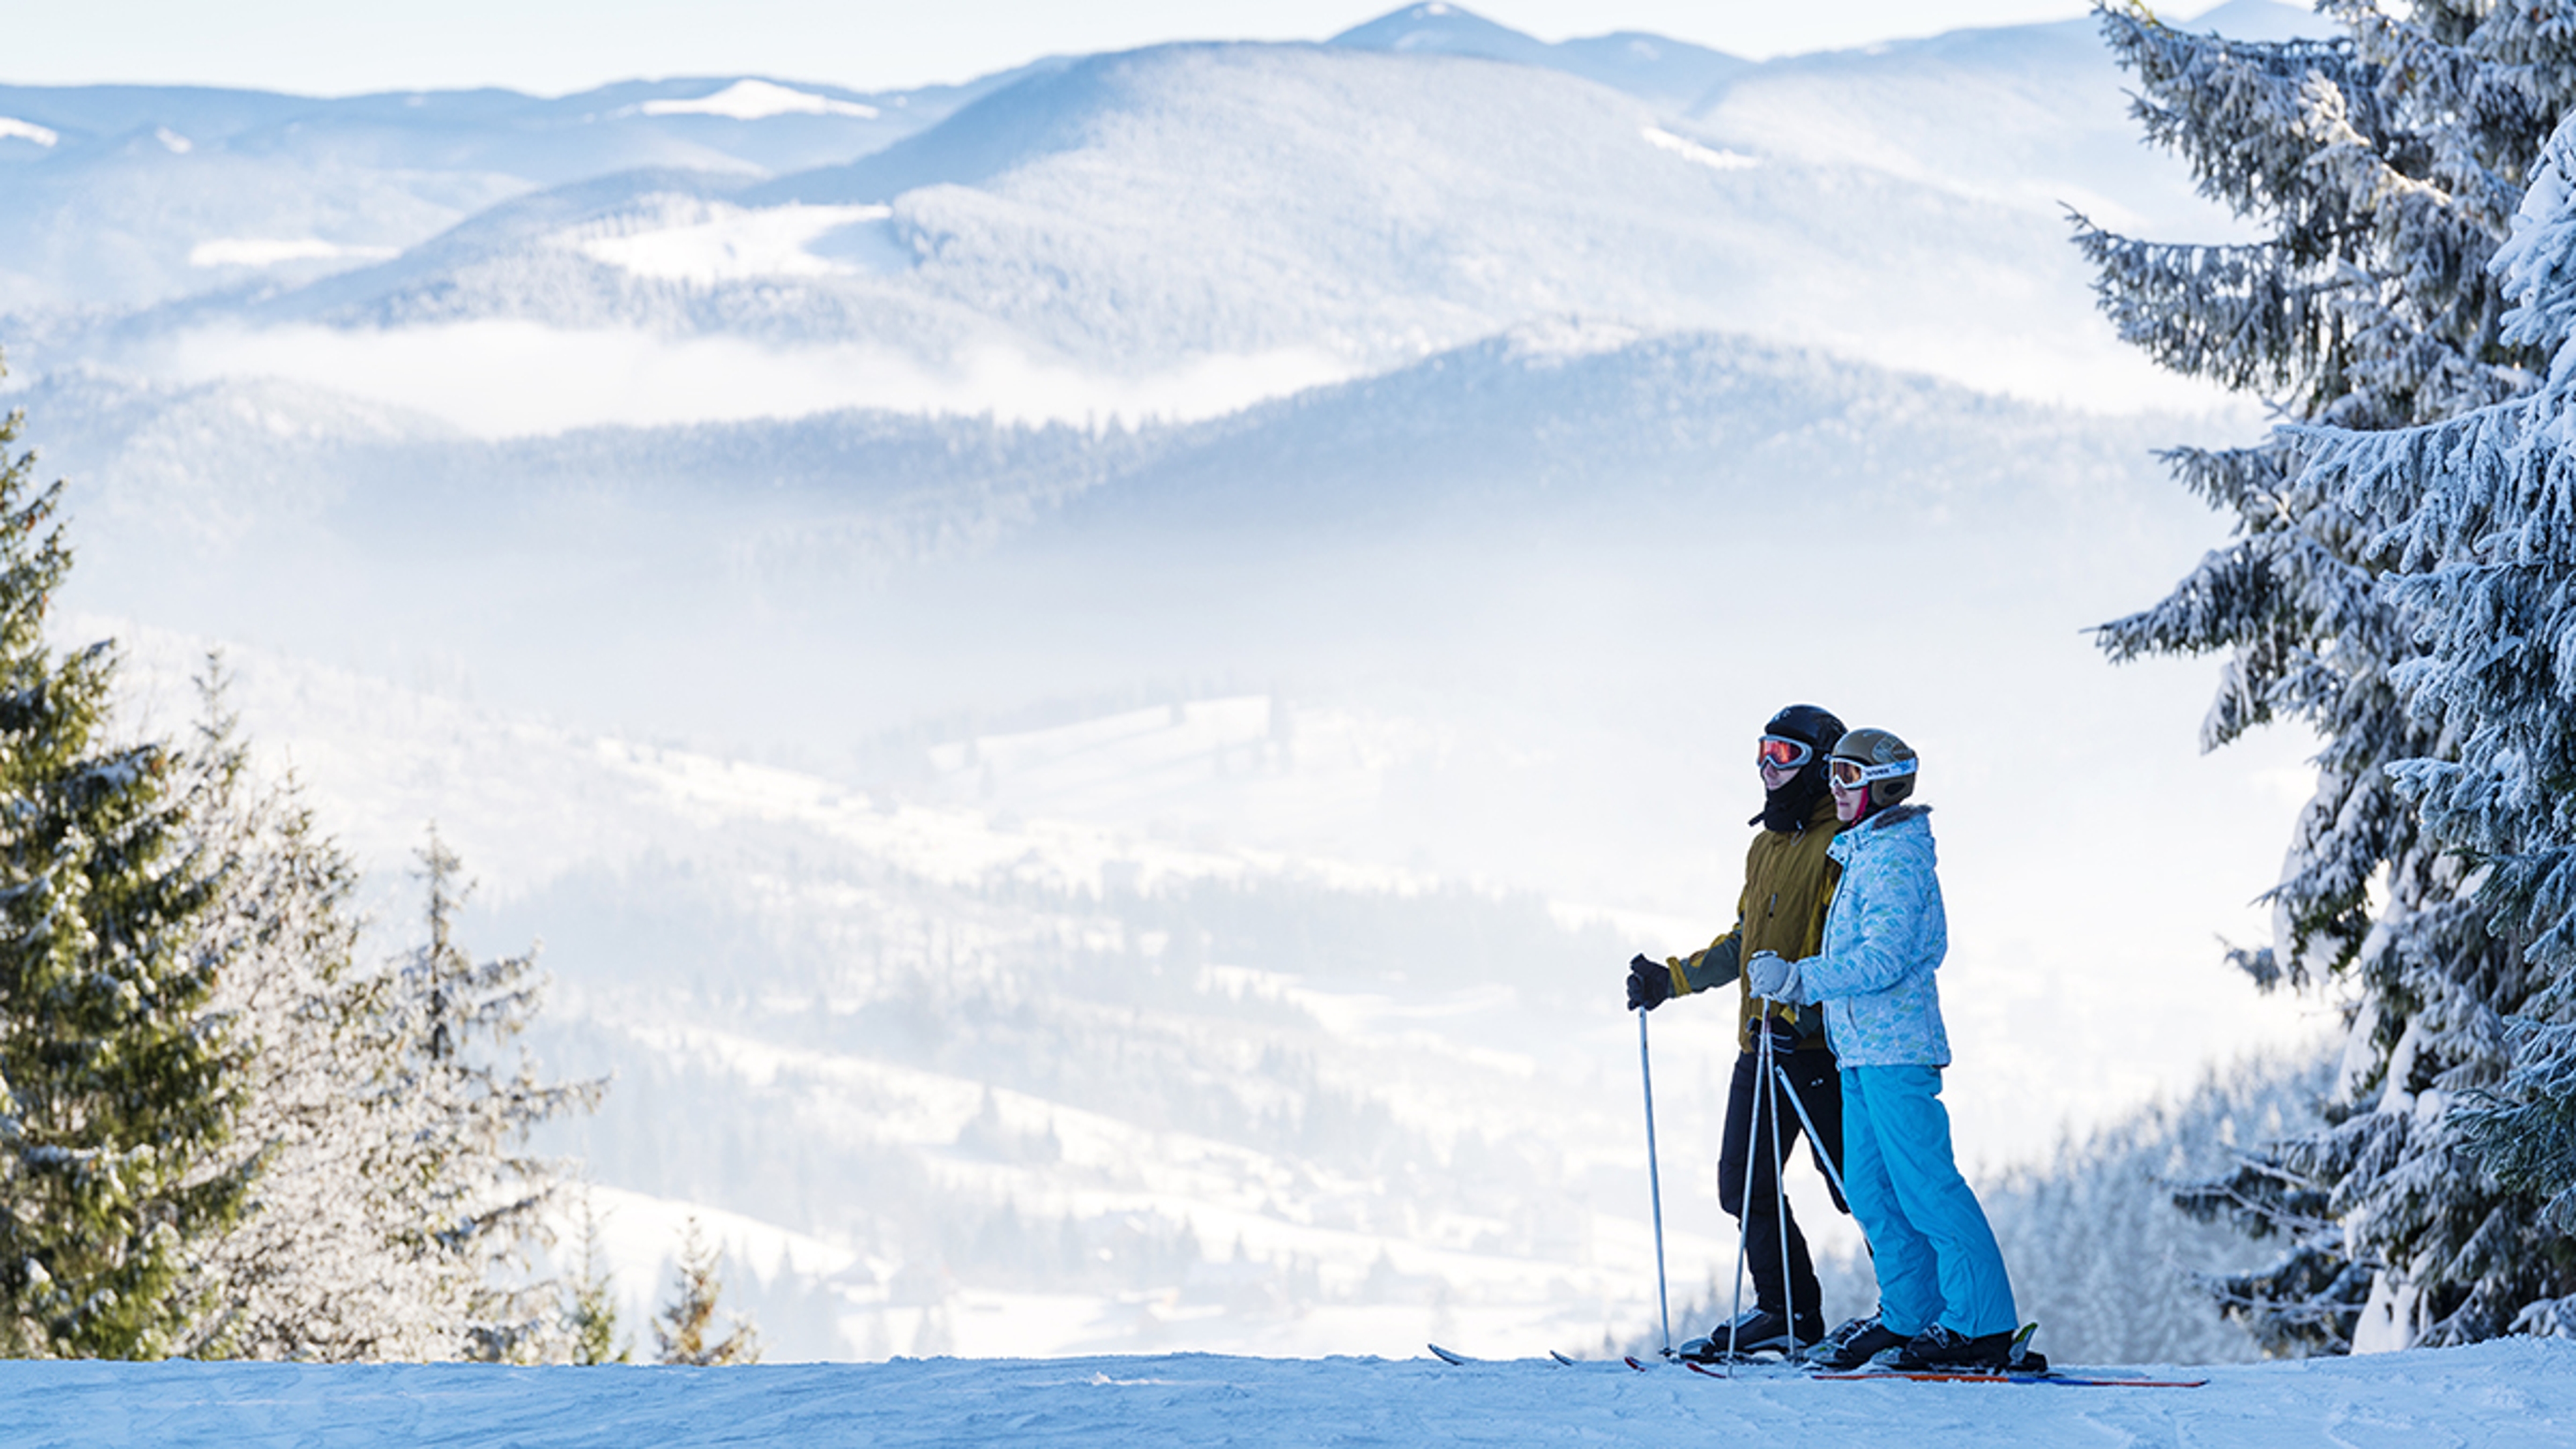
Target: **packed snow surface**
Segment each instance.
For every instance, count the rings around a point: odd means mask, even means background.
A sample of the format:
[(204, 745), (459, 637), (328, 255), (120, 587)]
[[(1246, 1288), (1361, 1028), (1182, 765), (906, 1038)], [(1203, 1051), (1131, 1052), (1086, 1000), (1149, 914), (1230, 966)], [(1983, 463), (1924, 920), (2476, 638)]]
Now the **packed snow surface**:
[(1639, 1374), (1614, 1361), (1561, 1366), (1544, 1359), (1450, 1367), (1429, 1359), (1274, 1360), (1192, 1355), (1041, 1360), (931, 1360), (717, 1369), (38, 1363), (0, 1364), (0, 1391), (11, 1403), (15, 1444), (146, 1442), (161, 1445), (595, 1444), (880, 1445), (979, 1443), (1161, 1445), (1766, 1443), (1774, 1446), (2170, 1444), (2296, 1449), (2310, 1446), (2576, 1444), (2576, 1344), (2525, 1339), (2377, 1357), (2206, 1368), (2206, 1387), (2174, 1390), (1744, 1378), (1729, 1382), (1666, 1367)]
[(757, 120), (786, 115), (832, 115), (867, 119), (879, 115), (878, 108), (861, 103), (844, 101), (747, 77), (704, 97), (685, 99), (669, 98), (643, 102), (636, 110), (647, 116), (702, 114), (737, 120)]

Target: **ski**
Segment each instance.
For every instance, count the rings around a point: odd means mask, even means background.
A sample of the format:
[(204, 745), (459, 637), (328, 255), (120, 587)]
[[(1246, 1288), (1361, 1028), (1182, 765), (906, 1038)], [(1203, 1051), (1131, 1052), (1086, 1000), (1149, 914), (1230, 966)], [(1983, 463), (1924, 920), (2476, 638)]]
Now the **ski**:
[[(1455, 1366), (1497, 1362), (1461, 1354), (1435, 1343), (1429, 1343), (1425, 1345), (1430, 1353), (1445, 1363)], [(1547, 1356), (1556, 1364), (1564, 1366), (1576, 1366), (1579, 1362), (1551, 1348)]]
[[(1664, 1367), (1678, 1366), (1692, 1372), (1723, 1379), (1729, 1377), (1727, 1370), (1730, 1366), (1724, 1358), (1704, 1362), (1675, 1356), (1661, 1361)], [(1798, 1368), (1794, 1362), (1777, 1356), (1749, 1355), (1734, 1360), (1734, 1368), (1772, 1371)], [(1622, 1361), (1630, 1368), (1640, 1372), (1650, 1372), (1658, 1367), (1658, 1363), (1642, 1359), (1635, 1355), (1624, 1355)], [(1779, 1377), (1778, 1373), (1770, 1372), (1765, 1377)]]
[(2160, 1380), (2118, 1377), (2081, 1377), (2057, 1373), (1997, 1373), (1889, 1370), (1809, 1375), (1821, 1381), (1849, 1382), (1883, 1380), (2030, 1385), (2052, 1385), (2068, 1387), (2194, 1388), (2207, 1385), (2208, 1380)]
[(1791, 1377), (1806, 1377), (1798, 1366), (1785, 1359), (1736, 1359), (1732, 1365), (1720, 1358), (1715, 1364), (1705, 1364), (1697, 1359), (1682, 1359), (1682, 1365), (1693, 1374), (1703, 1374), (1711, 1379), (1730, 1379), (1737, 1376), (1730, 1369), (1748, 1369), (1756, 1379), (1787, 1379)]

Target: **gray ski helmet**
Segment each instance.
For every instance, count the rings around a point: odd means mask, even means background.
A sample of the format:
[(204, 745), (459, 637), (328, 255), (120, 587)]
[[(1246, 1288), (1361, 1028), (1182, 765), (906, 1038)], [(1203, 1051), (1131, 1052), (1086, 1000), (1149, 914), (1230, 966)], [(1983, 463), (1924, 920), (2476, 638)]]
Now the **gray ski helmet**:
[(1849, 760), (1862, 766), (1870, 786), (1869, 804), (1872, 811), (1889, 808), (1911, 796), (1917, 782), (1917, 758), (1915, 752), (1893, 733), (1880, 729), (1864, 727), (1842, 735), (1831, 751), (1828, 762)]
[(1763, 733), (1805, 742), (1821, 753), (1829, 750), (1846, 734), (1843, 722), (1831, 713), (1819, 707), (1806, 704), (1794, 704), (1780, 710), (1765, 726)]

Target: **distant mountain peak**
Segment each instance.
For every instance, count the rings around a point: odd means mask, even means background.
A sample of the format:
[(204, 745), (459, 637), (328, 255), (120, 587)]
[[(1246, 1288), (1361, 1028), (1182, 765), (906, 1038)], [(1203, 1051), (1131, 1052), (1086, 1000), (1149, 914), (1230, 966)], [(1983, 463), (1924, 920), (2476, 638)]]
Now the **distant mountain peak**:
[(1544, 65), (1551, 47), (1531, 36), (1439, 0), (1427, 0), (1334, 35), (1328, 44), (1351, 48), (1455, 54)]
[(1402, 53), (1463, 56), (1556, 70), (1577, 75), (1651, 101), (1687, 102), (1750, 66), (1740, 58), (1658, 35), (1624, 32), (1550, 44), (1442, 0), (1424, 0), (1342, 32), (1326, 43), (1338, 47)]
[(2305, 7), (2274, 0), (2230, 0), (2178, 24), (2178, 28), (2196, 33), (2214, 33), (2242, 41), (2273, 41), (2297, 39), (2328, 39), (2346, 34), (2345, 28)]

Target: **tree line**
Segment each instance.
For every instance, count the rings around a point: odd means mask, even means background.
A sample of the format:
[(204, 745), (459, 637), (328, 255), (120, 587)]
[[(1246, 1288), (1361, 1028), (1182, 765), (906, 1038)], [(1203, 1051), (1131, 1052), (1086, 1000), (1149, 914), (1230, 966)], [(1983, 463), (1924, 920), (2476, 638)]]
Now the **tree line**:
[[(59, 515), (64, 484), (40, 485), (17, 411), (0, 420), (0, 1356), (594, 1362), (625, 1357), (591, 1231), (577, 1278), (540, 1272), (549, 1210), (569, 1184), (569, 1165), (532, 1155), (528, 1135), (540, 1123), (597, 1106), (607, 1082), (549, 1080), (517, 1041), (541, 1009), (535, 952), (477, 961), (455, 937), (468, 887), (460, 860), (432, 828), (419, 855), (424, 939), (392, 961), (365, 960), (358, 867), (321, 827), (293, 781), (260, 782), (215, 657), (199, 675), (199, 717), (183, 740), (138, 737), (116, 718), (114, 644), (59, 648), (48, 635), (49, 609), (74, 561)], [(745, 1362), (758, 1355), (748, 1324), (716, 1334), (717, 1261), (692, 1222), (657, 1338), (663, 1362)]]

